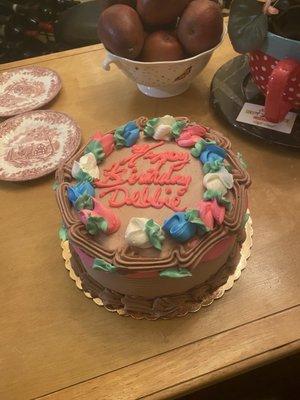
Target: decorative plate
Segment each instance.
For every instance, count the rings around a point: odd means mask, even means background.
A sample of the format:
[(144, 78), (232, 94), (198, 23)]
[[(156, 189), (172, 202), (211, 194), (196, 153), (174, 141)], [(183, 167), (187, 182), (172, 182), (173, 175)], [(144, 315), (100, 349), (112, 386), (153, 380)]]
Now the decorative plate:
[(56, 72), (47, 68), (35, 66), (30, 66), (15, 69), (1, 73), (0, 76), (0, 117), (7, 117), (12, 116), (36, 109), (41, 107), (48, 103), (57, 95), (61, 88), (61, 80)]
[(60, 163), (67, 161), (76, 151), (80, 143), (81, 135), (81, 131), (75, 121), (66, 114), (49, 110), (43, 110), (26, 113), (9, 119), (0, 124), (0, 179), (10, 181), (23, 181), (35, 179), (50, 173), (54, 171)]

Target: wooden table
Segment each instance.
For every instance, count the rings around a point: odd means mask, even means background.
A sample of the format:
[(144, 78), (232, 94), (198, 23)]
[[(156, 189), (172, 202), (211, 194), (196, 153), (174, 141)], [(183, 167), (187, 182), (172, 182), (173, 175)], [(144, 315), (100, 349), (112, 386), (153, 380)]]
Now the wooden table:
[(235, 55), (228, 40), (216, 51), (209, 64), (187, 92), (177, 97), (163, 100), (145, 97), (115, 66), (109, 73), (99, 68), (105, 52), (100, 45), (73, 50), (0, 66), (4, 70), (18, 66), (36, 64), (53, 68), (62, 78), (63, 88), (58, 98), (50, 104), (51, 109), (66, 112), (77, 120), (83, 131), (83, 143), (97, 130), (106, 131), (141, 115), (157, 116), (166, 114), (185, 115), (223, 132), (230, 138), (235, 148), (243, 153), (248, 162), (253, 181), (250, 197), (250, 202), (254, 231), (254, 246), (247, 268), (231, 291), (212, 305), (184, 318), (167, 321), (140, 321), (118, 316), (99, 307), (77, 290), (65, 270), (57, 234), (60, 218), (52, 187), (54, 179), (53, 175), (28, 183), (1, 183), (1, 205), (0, 258), (1, 262), (0, 373), (0, 398), (4, 400), (42, 398), (46, 400), (78, 399), (98, 400), (165, 399), (181, 395), (298, 351), (300, 347), (300, 289), (300, 197), (299, 182), (300, 160), (297, 152), (249, 138), (235, 131), (220, 121), (209, 107), (208, 93), (211, 79), (218, 67)]

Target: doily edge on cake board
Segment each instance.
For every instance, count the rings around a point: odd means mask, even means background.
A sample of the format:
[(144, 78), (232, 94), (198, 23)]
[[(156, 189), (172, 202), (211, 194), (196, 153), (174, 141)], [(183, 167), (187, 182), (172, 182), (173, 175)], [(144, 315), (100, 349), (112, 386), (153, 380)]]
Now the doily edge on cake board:
[[(226, 291), (230, 290), (241, 275), (242, 271), (246, 268), (248, 258), (250, 257), (251, 252), (253, 231), (252, 224), (252, 220), (250, 216), (245, 226), (246, 238), (241, 247), (241, 258), (233, 274), (229, 276), (227, 282), (201, 301), (196, 308), (194, 306), (183, 314), (178, 315), (175, 317), (182, 317), (190, 313), (199, 311), (201, 307), (205, 307), (211, 305), (213, 301), (221, 298)], [(71, 265), (71, 256), (68, 239), (64, 241), (61, 241), (62, 255), (65, 262), (65, 267), (69, 272), (69, 276), (75, 283), (78, 289), (82, 290), (86, 297), (91, 299), (99, 306), (105, 307), (108, 311), (116, 313), (123, 316), (129, 316), (135, 319), (142, 319), (155, 320), (152, 318), (147, 318), (147, 316), (141, 316), (137, 317), (131, 314), (125, 313), (123, 309), (112, 309), (105, 306), (100, 298), (93, 298), (90, 293), (83, 290), (81, 280), (75, 273)], [(167, 318), (161, 317), (155, 319), (169, 319)]]

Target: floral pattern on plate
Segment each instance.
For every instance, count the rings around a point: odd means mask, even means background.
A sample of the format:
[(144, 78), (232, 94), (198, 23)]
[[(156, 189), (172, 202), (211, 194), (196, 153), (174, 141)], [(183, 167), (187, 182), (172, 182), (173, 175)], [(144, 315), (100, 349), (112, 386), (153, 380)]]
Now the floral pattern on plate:
[(61, 81), (56, 72), (44, 67), (33, 66), (18, 68), (4, 72), (0, 74), (0, 117), (7, 117), (16, 115), (39, 108), (50, 102), (58, 93), (61, 88)]
[(0, 124), (0, 179), (11, 181), (23, 181), (35, 179), (54, 171), (60, 163), (67, 161), (76, 151), (80, 143), (81, 133), (80, 129), (73, 119), (65, 114), (49, 110), (43, 110), (26, 113), (12, 118), (5, 121)]

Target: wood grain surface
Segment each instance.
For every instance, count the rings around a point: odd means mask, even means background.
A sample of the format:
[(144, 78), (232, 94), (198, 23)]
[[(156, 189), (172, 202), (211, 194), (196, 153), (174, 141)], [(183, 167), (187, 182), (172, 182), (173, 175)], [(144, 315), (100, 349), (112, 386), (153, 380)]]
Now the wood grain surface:
[(0, 293), (0, 399), (11, 400), (36, 398), (57, 399), (102, 399), (127, 400), (139, 398), (156, 399), (171, 398), (299, 350), (300, 324), (299, 307), (300, 287), (300, 198), (299, 181), (300, 159), (297, 152), (249, 138), (235, 131), (218, 118), (209, 106), (209, 87), (213, 75), (220, 66), (235, 55), (227, 39), (214, 54), (209, 64), (185, 94), (169, 99), (146, 98), (114, 65), (109, 73), (100, 68), (105, 53), (100, 45), (65, 52), (9, 64), (0, 65), (0, 71), (23, 65), (37, 64), (55, 69), (62, 78), (63, 86), (61, 94), (47, 107), (70, 114), (83, 129), (82, 143), (97, 130), (106, 131), (141, 115), (155, 116), (167, 114), (186, 115), (224, 133), (232, 141), (233, 147), (245, 156), (253, 182), (250, 193), (250, 203), (254, 232), (254, 246), (247, 268), (232, 289), (212, 305), (184, 318), (167, 321), (136, 321), (130, 318), (120, 317), (97, 306), (77, 289), (64, 268), (57, 232), (61, 220), (52, 188), (54, 175), (26, 183), (0, 182), (1, 205), (0, 256), (2, 289)]

